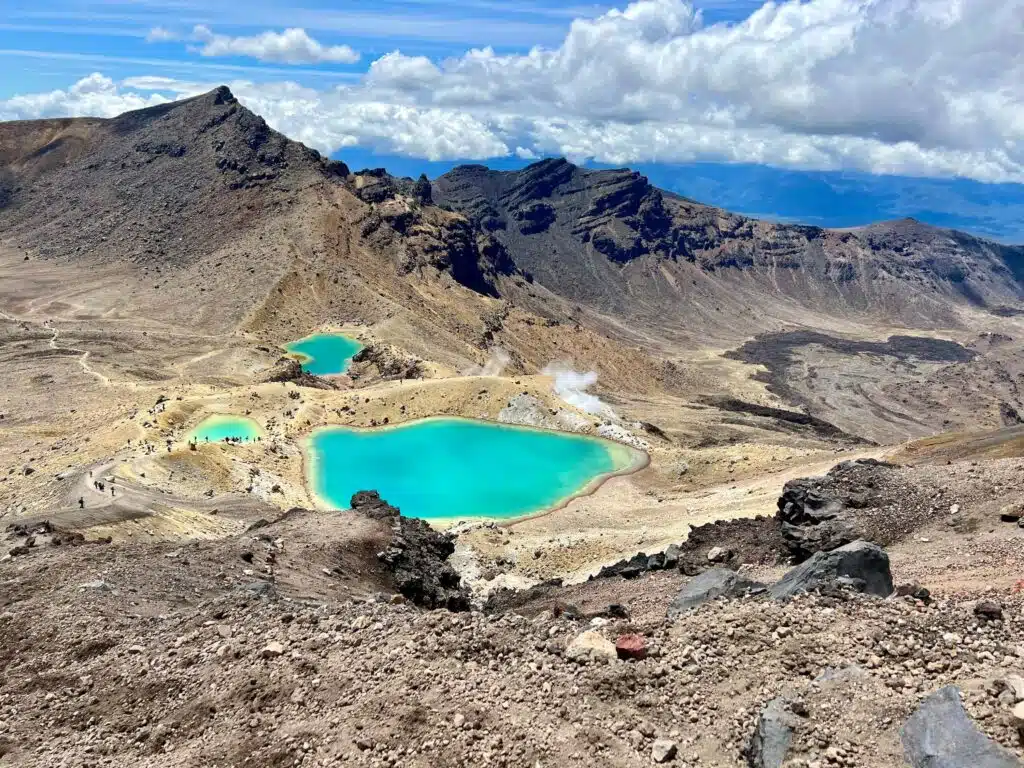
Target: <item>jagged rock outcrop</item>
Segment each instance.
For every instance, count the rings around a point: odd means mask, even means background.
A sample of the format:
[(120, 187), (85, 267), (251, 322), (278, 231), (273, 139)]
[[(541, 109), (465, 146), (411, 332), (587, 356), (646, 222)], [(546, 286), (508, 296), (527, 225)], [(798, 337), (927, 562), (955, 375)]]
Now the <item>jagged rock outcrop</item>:
[(905, 724), (901, 732), (901, 738), (907, 761), (914, 768), (1021, 768), (1024, 764), (1011, 754), (979, 731), (964, 709), (959, 690), (954, 686), (946, 686), (924, 699), (918, 709)]
[(359, 513), (391, 524), (394, 535), (387, 548), (378, 553), (378, 560), (392, 572), (398, 592), (417, 605), (433, 609), (444, 608), (454, 611), (468, 610), (470, 606), (468, 589), (461, 583), (460, 576), (447, 561), (455, 549), (453, 537), (434, 530), (423, 520), (401, 516), (398, 509), (390, 505), (375, 491), (361, 491), (352, 497), (351, 508)]
[[(645, 573), (675, 569), (688, 576), (696, 576), (717, 565), (735, 570), (744, 564), (773, 565), (784, 562), (787, 556), (787, 549), (781, 534), (778, 519), (774, 517), (759, 517), (716, 521), (691, 528), (686, 540), (678, 544), (671, 544), (664, 551), (649, 554), (643, 552), (603, 567), (589, 579), (619, 578), (634, 579)], [(720, 556), (713, 561), (709, 559), (709, 553), (714, 549), (720, 550)]]
[(304, 188), (321, 183), (340, 183), (347, 171), (343, 164), (325, 160), (319, 153), (272, 130), (264, 119), (242, 106), (228, 88), (222, 86), (198, 97), (130, 112), (108, 120), (85, 118), (60, 121), (29, 121), (0, 124), (0, 165), (3, 173), (6, 204), (0, 207), (5, 236), (36, 250), (41, 257), (79, 258), (86, 256), (105, 262), (127, 260), (143, 265), (187, 265), (225, 245), (265, 214), (291, 204)]
[(817, 552), (833, 550), (861, 538), (884, 546), (900, 540), (920, 525), (928, 523), (933, 518), (931, 498), (903, 478), (896, 465), (871, 459), (838, 463), (823, 477), (802, 478), (787, 482), (779, 499), (777, 516), (783, 539), (792, 557), (799, 563)]
[(328, 390), (337, 389), (336, 385), (332, 382), (303, 370), (300, 361), (292, 357), (282, 356), (262, 380), (266, 382), (290, 382), (305, 387)]
[(365, 375), (362, 370), (364, 366), (382, 380), (411, 379), (421, 377), (424, 373), (422, 360), (409, 355), (393, 345), (378, 343), (371, 343), (366, 345), (353, 356), (352, 361), (356, 369), (353, 373), (357, 372), (361, 375)]
[(435, 207), (421, 205), (426, 192), (421, 185), (397, 183), (396, 179), (371, 171), (356, 175), (356, 190), (360, 198), (375, 205), (361, 225), (361, 235), (381, 251), (391, 253), (400, 274), (421, 273), (426, 269), (449, 273), (457, 282), (481, 294), (497, 297), (497, 282), (500, 277), (515, 274), (516, 268), (502, 244), (464, 218)]
[(768, 589), (769, 595), (775, 600), (784, 600), (801, 593), (829, 587), (846, 588), (881, 597), (888, 597), (894, 590), (888, 555), (877, 545), (864, 541), (856, 541), (831, 551), (819, 553), (787, 572), (783, 578)]

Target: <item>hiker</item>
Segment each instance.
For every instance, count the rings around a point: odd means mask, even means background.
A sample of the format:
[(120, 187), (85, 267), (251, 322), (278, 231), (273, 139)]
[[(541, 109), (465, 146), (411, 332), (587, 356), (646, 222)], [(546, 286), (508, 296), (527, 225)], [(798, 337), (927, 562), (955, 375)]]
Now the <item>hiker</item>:
[(80, 497), (78, 501), (80, 509), (84, 509), (84, 497)]

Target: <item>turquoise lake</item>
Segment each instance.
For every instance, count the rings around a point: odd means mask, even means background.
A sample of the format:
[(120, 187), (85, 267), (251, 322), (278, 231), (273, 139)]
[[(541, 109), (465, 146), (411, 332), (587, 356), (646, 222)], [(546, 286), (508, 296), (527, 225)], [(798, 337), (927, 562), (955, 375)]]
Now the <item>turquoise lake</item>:
[(341, 334), (315, 334), (287, 345), (284, 349), (300, 358), (303, 370), (314, 375), (331, 375), (343, 373), (347, 370), (353, 356), (363, 348), (362, 344)]
[(480, 517), (504, 519), (519, 517), (549, 509), (582, 491), (601, 476), (630, 468), (644, 455), (612, 442), (589, 437), (454, 418), (433, 418), (395, 427), (367, 430), (338, 427), (319, 429), (310, 437), (308, 471), (312, 490), (324, 505), (346, 510), (354, 493), (361, 490), (375, 490), (392, 505), (399, 507), (403, 515), (431, 520)]
[(193, 432), (189, 434), (188, 440), (198, 442), (220, 442), (227, 438), (235, 438), (245, 441), (250, 441), (262, 436), (263, 431), (259, 425), (251, 419), (244, 417), (226, 414), (214, 414), (202, 421)]

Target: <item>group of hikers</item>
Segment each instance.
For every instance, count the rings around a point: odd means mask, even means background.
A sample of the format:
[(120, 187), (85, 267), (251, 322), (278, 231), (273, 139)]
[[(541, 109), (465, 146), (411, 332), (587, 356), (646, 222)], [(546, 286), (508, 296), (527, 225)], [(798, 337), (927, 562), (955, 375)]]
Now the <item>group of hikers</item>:
[[(102, 493), (104, 493), (108, 483), (100, 480), (93, 480), (94, 489)], [(109, 481), (110, 492), (112, 497), (115, 496), (115, 489), (113, 481)], [(80, 510), (85, 508), (85, 501), (84, 497), (80, 497), (78, 501)], [(92, 474), (90, 471), (90, 478)]]
[[(111, 496), (115, 496), (115, 489), (112, 479), (106, 482), (99, 480), (93, 480), (93, 488), (103, 494), (109, 484)], [(243, 442), (248, 442), (250, 438), (246, 437), (239, 437), (227, 436), (221, 439), (226, 444), (240, 444)], [(145, 449), (148, 454), (154, 452), (154, 447), (146, 441), (142, 441), (138, 444)], [(197, 440), (188, 441), (189, 449), (193, 451), (197, 449)], [(78, 498), (79, 509), (85, 509), (85, 496)], [(167, 451), (172, 452), (172, 440), (167, 440)], [(252, 440), (257, 441), (261, 441), (261, 437), (257, 436)], [(210, 438), (206, 437), (203, 442), (210, 443)], [(127, 445), (131, 446), (130, 438)], [(92, 471), (88, 474), (92, 477)]]

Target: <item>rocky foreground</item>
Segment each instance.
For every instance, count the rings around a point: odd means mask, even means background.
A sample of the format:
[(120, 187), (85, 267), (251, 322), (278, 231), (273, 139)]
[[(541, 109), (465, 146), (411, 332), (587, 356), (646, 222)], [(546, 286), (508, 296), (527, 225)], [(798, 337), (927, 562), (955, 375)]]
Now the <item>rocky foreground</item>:
[[(232, 539), (179, 545), (86, 543), (57, 531), (12, 530), (7, 535), (18, 551), (0, 564), (0, 764), (15, 766), (639, 766), (791, 768), (1020, 767), (1024, 721), (1024, 594), (997, 581), (978, 583), (988, 567), (1024, 574), (1024, 533), (1009, 510), (962, 533), (940, 521), (924, 531), (939, 549), (926, 552), (917, 538), (895, 543), (889, 551), (861, 539), (815, 552), (795, 566), (749, 565), (739, 548), (707, 547), (706, 528), (675, 551), (676, 565), (617, 574), (573, 586), (552, 586), (474, 609), (447, 560), (452, 540), (402, 517), (373, 494), (360, 494), (349, 513), (318, 514), (295, 510)], [(788, 486), (777, 518), (750, 525), (793, 525), (793, 498), (825, 498), (840, 539), (864, 529), (843, 494), (867, 485), (885, 497), (890, 465), (847, 465), (819, 483)], [(927, 584), (957, 566), (961, 585), (928, 592)], [(698, 549), (707, 566), (688, 577)], [(816, 539), (778, 535), (779, 546)]]

